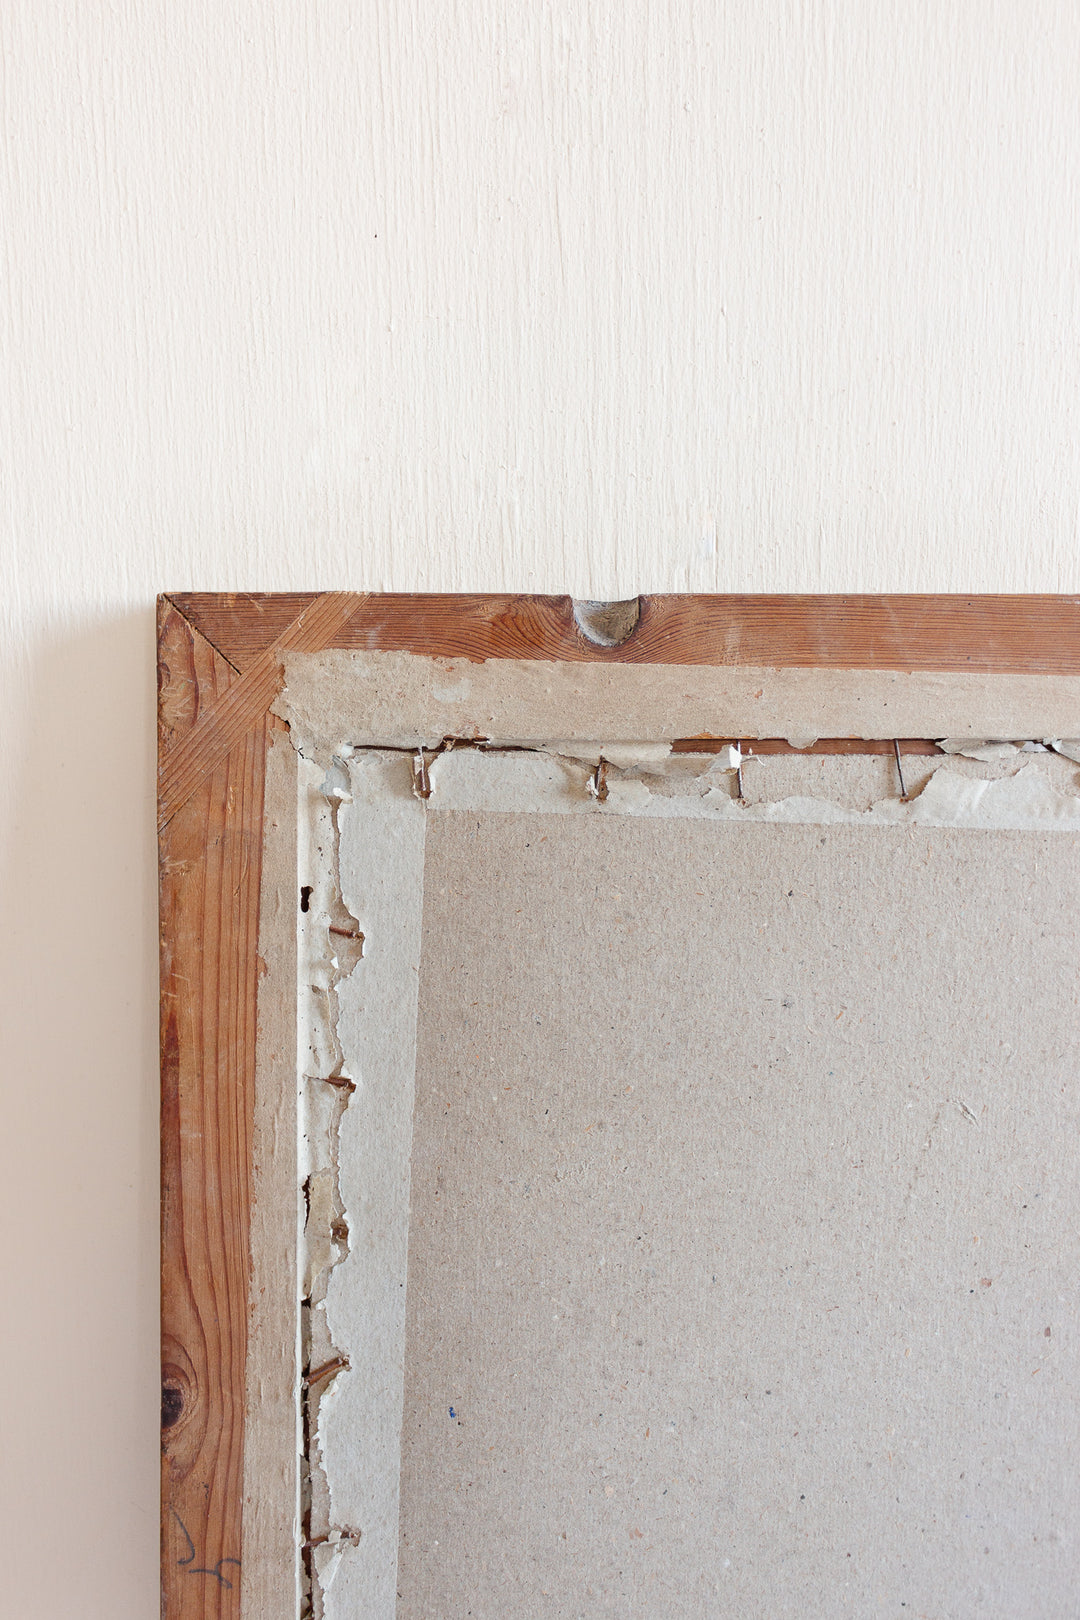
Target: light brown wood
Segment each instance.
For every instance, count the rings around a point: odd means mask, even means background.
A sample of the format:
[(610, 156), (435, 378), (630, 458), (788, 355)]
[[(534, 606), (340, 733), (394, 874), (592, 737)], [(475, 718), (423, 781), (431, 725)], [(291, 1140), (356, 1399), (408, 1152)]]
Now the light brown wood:
[(201, 709), (191, 727), (163, 757), (159, 774), (159, 828), (164, 826), (196, 789), (264, 716), (281, 686), (280, 656), (287, 651), (319, 650), (330, 644), (341, 625), (364, 599), (341, 593), (331, 593), (304, 601), (294, 621), (288, 624), (276, 641), (249, 663), (242, 674), (232, 680), (213, 702)]
[[(282, 649), (341, 647), (404, 649), (432, 656), (596, 661), (1058, 673), (1080, 673), (1080, 601), (1059, 597), (645, 597), (635, 633), (620, 648), (598, 648), (576, 630), (570, 598), (186, 594), (160, 600), (159, 681), (162, 1154), (162, 1606), (168, 1620), (239, 1620), (243, 1504), (261, 1484), (244, 1478), (251, 1274), (250, 1237), (265, 767)], [(910, 738), (901, 747), (914, 753), (932, 745)]]
[[(251, 1123), (255, 1057), (259, 885), (266, 716), (256, 720), (170, 819), (161, 836), (162, 1312), (163, 1420), (162, 1457), (162, 1607), (169, 1620), (211, 1620), (238, 1615), (249, 1268), (248, 1243), (251, 1189)], [(198, 727), (200, 714), (226, 698), (236, 676), (167, 605), (161, 619), (162, 745)]]
[[(640, 620), (629, 640), (617, 648), (599, 648), (576, 629), (571, 598), (527, 596), (374, 595), (354, 598), (354, 608), (326, 646), (409, 650), (433, 656), (502, 657), (618, 662), (1044, 673), (1080, 673), (1080, 599), (1060, 596), (647, 596), (640, 598)], [(285, 627), (313, 601), (312, 596), (209, 595), (190, 593), (174, 598), (185, 614), (241, 670), (274, 643)]]

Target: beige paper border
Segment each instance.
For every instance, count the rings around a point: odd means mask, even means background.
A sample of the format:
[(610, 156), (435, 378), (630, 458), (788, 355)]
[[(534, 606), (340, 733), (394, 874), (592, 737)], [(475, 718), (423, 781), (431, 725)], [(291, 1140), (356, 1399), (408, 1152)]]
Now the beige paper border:
[(297, 1620), (300, 1601), (300, 1326), (297, 1270), (300, 1236), (300, 1195), (297, 1148), (297, 950), (296, 945), (297, 761), (290, 737), (283, 730), (271, 733), (266, 762), (263, 857), (258, 948), (266, 970), (260, 984), (252, 1151), (251, 1282), (244, 1437), (244, 1482), (240, 1606), (241, 1620)]
[(560, 663), (549, 661), (442, 659), (402, 652), (329, 650), (316, 654), (285, 654), (285, 689), (274, 706), (313, 751), (325, 756), (347, 743), (359, 747), (435, 745), (446, 737), (482, 737), (504, 742), (668, 740), (705, 735), (728, 738), (788, 737), (804, 742), (818, 737), (1031, 738), (1080, 736), (1080, 678), (1069, 676), (657, 665)]

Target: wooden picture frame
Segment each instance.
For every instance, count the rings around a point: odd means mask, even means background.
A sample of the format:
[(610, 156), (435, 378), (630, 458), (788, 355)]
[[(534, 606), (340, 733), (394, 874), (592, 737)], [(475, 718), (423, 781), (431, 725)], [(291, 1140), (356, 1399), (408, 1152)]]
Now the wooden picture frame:
[[(180, 593), (160, 597), (158, 606), (162, 1195), (162, 1612), (171, 1620), (277, 1614), (286, 1597), (246, 1587), (240, 1572), (271, 1561), (299, 1457), (286, 1408), (296, 1370), (295, 1257), (283, 1256), (277, 1275), (252, 1275), (253, 1223), (264, 1217), (256, 1193), (256, 1140), (273, 1123), (259, 1117), (255, 1082), (261, 1051), (289, 1070), (289, 1034), (260, 1003), (260, 984), (275, 971), (272, 953), (294, 950), (288, 914), (269, 916), (263, 885), (268, 819), (288, 839), (288, 806), (267, 770), (288, 729), (270, 708), (281, 687), (283, 655), (350, 648), (410, 652), (438, 658), (958, 674), (1080, 676), (1080, 601), (1054, 596), (642, 597), (627, 639), (605, 646), (585, 634), (570, 599), (526, 596), (286, 595)], [(819, 749), (930, 749), (931, 739), (851, 736), (816, 744)], [(252, 1333), (262, 1333), (280, 1346), (277, 1375), (262, 1361), (253, 1387)], [(252, 1409), (276, 1413), (266, 1447), (250, 1421)], [(290, 1212), (270, 1211), (286, 1234)]]

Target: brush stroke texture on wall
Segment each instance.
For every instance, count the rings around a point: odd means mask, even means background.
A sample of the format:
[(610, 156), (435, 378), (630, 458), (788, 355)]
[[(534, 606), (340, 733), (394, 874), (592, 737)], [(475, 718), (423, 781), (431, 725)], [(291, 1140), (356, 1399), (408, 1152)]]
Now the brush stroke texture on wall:
[(0, 1164), (7, 1297), (26, 1326), (3, 1337), (5, 1472), (0, 1508), (11, 1538), (0, 1615), (122, 1620), (156, 1611), (156, 1193), (151, 598), (158, 588), (532, 589), (611, 598), (644, 590), (1080, 590), (1078, 244), (1080, 13), (1070, 0), (819, 0), (749, 7), (690, 0), (481, 5), (477, 0), (86, 5), (10, 0), (1, 13), (0, 501), (5, 915), (14, 919), (1, 968), (11, 1019)]

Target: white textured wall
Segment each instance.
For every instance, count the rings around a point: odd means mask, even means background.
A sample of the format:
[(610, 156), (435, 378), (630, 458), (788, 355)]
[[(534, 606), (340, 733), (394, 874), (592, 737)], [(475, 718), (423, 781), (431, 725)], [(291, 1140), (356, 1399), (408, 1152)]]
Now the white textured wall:
[(614, 597), (646, 589), (1080, 589), (1080, 334), (1078, 318), (1080, 9), (1070, 0), (844, 0), (792, 3), (409, 0), (69, 4), (10, 0), (0, 9), (3, 85), (0, 521), (4, 526), (4, 997), (12, 1017), (4, 1066), (0, 1174), (8, 1310), (2, 1357), (1, 1620), (119, 1620), (156, 1613), (156, 1110), (152, 800), (152, 594), (160, 588), (524, 588)]

